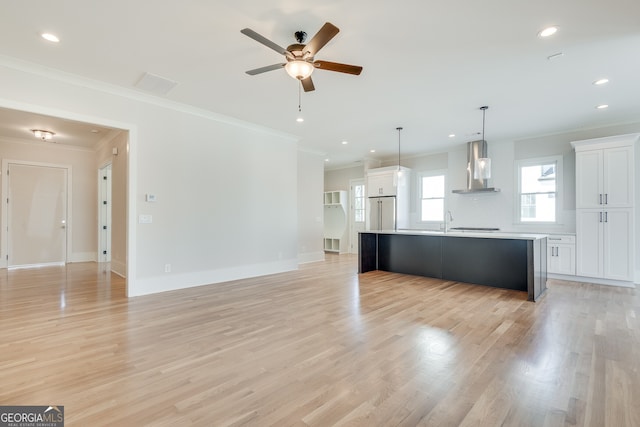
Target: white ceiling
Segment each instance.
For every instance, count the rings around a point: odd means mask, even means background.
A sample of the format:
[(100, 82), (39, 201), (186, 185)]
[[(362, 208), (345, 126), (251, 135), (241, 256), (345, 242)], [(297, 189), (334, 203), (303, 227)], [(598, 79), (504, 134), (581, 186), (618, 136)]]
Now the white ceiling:
[[(228, 0), (205, 1), (111, 0), (18, 1), (0, 0), (0, 55), (14, 57), (133, 90), (145, 71), (179, 82), (177, 86), (163, 97), (300, 136), (301, 146), (325, 153), (332, 166), (354, 164), (366, 157), (383, 158), (397, 156), (398, 126), (402, 127), (402, 155), (446, 150), (476, 138), (483, 125), (479, 107), (487, 104), (486, 138), (489, 142), (640, 121), (640, 0), (484, 0), (433, 1), (417, 0), (384, 1)], [(294, 121), (298, 113), (298, 83), (281, 70), (250, 77), (244, 71), (283, 61), (280, 55), (239, 32), (247, 26), (283, 47), (294, 42), (293, 32), (302, 29), (312, 36), (327, 20), (342, 31), (315, 56), (319, 59), (364, 66), (361, 76), (317, 70), (313, 75), (316, 91), (302, 94), (303, 124)], [(538, 31), (552, 24), (561, 29), (548, 40), (537, 37)], [(62, 41), (55, 45), (38, 37), (44, 31), (57, 34)], [(607, 85), (595, 86), (591, 82), (603, 77), (611, 79)], [(0, 120), (0, 133), (6, 132), (6, 120)], [(605, 110), (594, 109), (599, 103), (611, 105)], [(562, 52), (563, 56), (549, 61), (546, 57)]]

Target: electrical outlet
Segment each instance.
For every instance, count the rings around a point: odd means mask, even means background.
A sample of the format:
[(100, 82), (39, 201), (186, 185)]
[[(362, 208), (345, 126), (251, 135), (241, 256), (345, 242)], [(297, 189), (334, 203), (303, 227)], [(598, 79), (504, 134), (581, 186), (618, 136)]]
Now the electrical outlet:
[(165, 273), (170, 273), (171, 271), (171, 264), (165, 264), (164, 269)]
[(139, 214), (139, 223), (142, 224), (151, 224), (153, 221), (152, 215), (145, 214), (141, 214), (140, 216)]

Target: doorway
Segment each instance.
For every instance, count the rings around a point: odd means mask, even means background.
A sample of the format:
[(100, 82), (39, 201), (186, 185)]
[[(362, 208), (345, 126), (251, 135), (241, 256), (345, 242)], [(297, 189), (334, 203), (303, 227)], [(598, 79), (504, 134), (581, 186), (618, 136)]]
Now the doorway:
[(365, 230), (365, 209), (366, 203), (364, 179), (352, 179), (350, 182), (350, 199), (349, 220), (350, 240), (349, 253), (357, 254), (359, 251), (358, 233)]
[(64, 265), (67, 261), (68, 238), (69, 230), (68, 226), (71, 196), (68, 182), (71, 171), (68, 166), (12, 161), (7, 161), (5, 169), (7, 174), (7, 265), (10, 269), (50, 265)]

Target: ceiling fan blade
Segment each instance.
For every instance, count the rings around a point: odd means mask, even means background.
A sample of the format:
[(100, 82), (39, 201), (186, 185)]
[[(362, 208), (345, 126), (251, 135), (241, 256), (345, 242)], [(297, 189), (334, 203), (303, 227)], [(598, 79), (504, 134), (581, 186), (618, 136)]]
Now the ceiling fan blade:
[(259, 68), (246, 71), (246, 74), (253, 75), (261, 74), (262, 73), (279, 69), (284, 67), (286, 63), (281, 63), (279, 64), (274, 64), (267, 66), (266, 66)]
[(323, 26), (313, 37), (305, 47), (305, 51), (309, 52), (310, 56), (312, 57), (334, 37), (340, 30), (332, 24), (328, 22), (323, 25)]
[(323, 61), (319, 60), (314, 62), (314, 66), (319, 69), (321, 69), (351, 74), (355, 75), (359, 75), (363, 69), (363, 67), (327, 61)]
[(313, 82), (310, 76), (305, 79), (302, 79), (301, 82), (303, 88), (305, 92), (308, 92), (316, 90), (315, 89)]
[(283, 55), (287, 55), (288, 51), (284, 48), (280, 46), (268, 39), (252, 30), (247, 28), (241, 30), (241, 34), (242, 33), (251, 38), (266, 46)]

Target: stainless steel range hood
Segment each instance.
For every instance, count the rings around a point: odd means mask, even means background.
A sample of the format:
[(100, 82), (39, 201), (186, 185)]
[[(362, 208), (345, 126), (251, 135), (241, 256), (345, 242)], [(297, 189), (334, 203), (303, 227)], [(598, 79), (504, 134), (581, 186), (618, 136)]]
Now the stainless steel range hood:
[(481, 193), (492, 193), (499, 192), (499, 189), (492, 187), (488, 187), (487, 179), (477, 179), (473, 177), (478, 175), (476, 175), (477, 160), (481, 158), (487, 158), (487, 142), (484, 140), (475, 140), (467, 143), (467, 189), (454, 190), (451, 192), (460, 194)]

